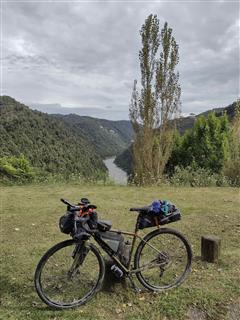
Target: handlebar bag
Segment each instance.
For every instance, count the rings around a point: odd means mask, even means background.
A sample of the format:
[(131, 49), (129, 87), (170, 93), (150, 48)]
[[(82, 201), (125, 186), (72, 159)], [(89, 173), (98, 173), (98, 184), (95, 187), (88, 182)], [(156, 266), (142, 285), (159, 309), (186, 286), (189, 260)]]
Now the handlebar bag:
[(74, 214), (71, 212), (67, 212), (67, 213), (61, 216), (59, 220), (59, 227), (61, 232), (66, 234), (70, 234), (74, 229)]

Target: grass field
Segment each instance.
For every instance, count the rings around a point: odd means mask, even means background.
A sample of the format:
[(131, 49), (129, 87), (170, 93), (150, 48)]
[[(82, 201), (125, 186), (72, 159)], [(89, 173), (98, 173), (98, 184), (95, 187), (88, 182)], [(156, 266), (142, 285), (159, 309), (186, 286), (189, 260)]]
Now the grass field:
[[(240, 299), (240, 198), (239, 189), (227, 188), (182, 188), (158, 187), (140, 188), (120, 186), (102, 186), (60, 184), (54, 185), (1, 187), (0, 197), (1, 223), (1, 300), (0, 319), (68, 320), (83, 319), (119, 319), (140, 320), (195, 319), (199, 320), (208, 319), (240, 319), (239, 307)], [(109, 291), (101, 291), (87, 304), (79, 308), (65, 311), (58, 311), (52, 310), (42, 303), (36, 294), (33, 283), (33, 277), (36, 265), (43, 253), (51, 246), (59, 241), (69, 238), (58, 230), (58, 219), (65, 209), (64, 205), (60, 203), (59, 198), (63, 197), (76, 203), (82, 196), (89, 197), (92, 202), (98, 206), (99, 217), (112, 220), (115, 228), (133, 231), (136, 214), (128, 211), (128, 207), (149, 204), (153, 199), (169, 199), (181, 209), (183, 216), (181, 221), (172, 224), (168, 227), (176, 228), (185, 234), (192, 244), (194, 259), (191, 273), (185, 283), (179, 287), (157, 295), (149, 293), (136, 294), (128, 287), (117, 284)], [(200, 237), (206, 234), (218, 235), (222, 240), (221, 260), (216, 264), (203, 263), (199, 258), (200, 252)], [(151, 230), (147, 229), (145, 233)]]

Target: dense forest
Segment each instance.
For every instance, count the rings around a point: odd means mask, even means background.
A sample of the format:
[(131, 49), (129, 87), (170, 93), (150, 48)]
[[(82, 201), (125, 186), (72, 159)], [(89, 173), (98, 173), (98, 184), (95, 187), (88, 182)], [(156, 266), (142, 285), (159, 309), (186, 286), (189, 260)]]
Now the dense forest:
[(31, 110), (26, 106), (7, 96), (2, 96), (0, 103), (0, 145), (1, 143), (0, 155), (2, 163), (1, 170), (2, 175), (6, 172), (10, 174), (13, 169), (13, 158), (9, 159), (10, 163), (6, 164), (9, 157), (25, 158), (37, 172), (46, 174), (50, 173), (63, 175), (67, 177), (72, 174), (76, 174), (85, 177), (96, 177), (105, 175), (107, 170), (100, 155), (96, 153), (94, 146), (87, 140), (87, 137), (78, 132), (61, 120), (40, 112)]
[(133, 136), (133, 132), (132, 127), (129, 121), (124, 120), (120, 121), (112, 121), (103, 119), (99, 119), (85, 116), (81, 116), (74, 114), (67, 115), (54, 115), (58, 118), (60, 118), (79, 133), (87, 138), (89, 142), (93, 145), (96, 152), (103, 158), (111, 157), (119, 154), (128, 147), (130, 143)]

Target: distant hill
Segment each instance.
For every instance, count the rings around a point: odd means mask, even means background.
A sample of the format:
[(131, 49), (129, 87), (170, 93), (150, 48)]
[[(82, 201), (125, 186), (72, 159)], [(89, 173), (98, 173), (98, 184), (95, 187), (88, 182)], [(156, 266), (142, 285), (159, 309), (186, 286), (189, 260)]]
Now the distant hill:
[(63, 120), (69, 126), (88, 139), (95, 150), (103, 159), (109, 157), (117, 155), (120, 153), (130, 145), (133, 135), (133, 130), (130, 121), (123, 120), (121, 121), (115, 121), (100, 119), (84, 116), (80, 116), (75, 114), (63, 115), (54, 115), (54, 116)]
[[(177, 122), (177, 127), (179, 131), (182, 135), (186, 130), (194, 128), (193, 127), (196, 119), (201, 116), (207, 116), (211, 112), (215, 112), (216, 116), (220, 116), (224, 113), (226, 113), (230, 121), (234, 118), (236, 102), (235, 102), (230, 105), (224, 108), (217, 108), (209, 110), (206, 111), (195, 116), (193, 116), (183, 117), (176, 120)], [(114, 162), (115, 162), (115, 164), (121, 168), (129, 174), (132, 172), (132, 158), (131, 145), (130, 147), (123, 151), (123, 153), (119, 154), (116, 158)]]
[[(106, 119), (114, 121), (117, 119), (122, 119), (124, 115), (123, 111), (121, 109), (115, 108), (110, 107), (112, 106), (100, 107), (65, 107), (58, 103), (45, 104), (39, 103), (30, 103), (24, 103), (27, 105), (32, 109), (35, 110), (50, 114), (61, 114), (63, 115), (74, 114), (82, 116), (86, 116), (101, 119)], [(127, 117), (127, 112), (126, 115)]]
[(45, 114), (38, 111), (34, 111), (10, 97), (6, 96), (2, 96), (0, 100), (0, 141), (1, 147), (0, 152), (0, 156), (14, 155), (18, 157), (21, 153), (26, 156), (34, 167), (37, 167), (46, 172), (53, 173), (58, 173), (67, 175), (72, 173), (76, 173), (88, 177), (94, 176), (99, 173), (105, 173), (107, 170), (100, 156), (96, 151), (90, 140), (78, 130), (75, 130), (72, 125), (68, 124), (62, 119)]
[(185, 130), (190, 129), (194, 126), (194, 123), (197, 117), (202, 116), (209, 116), (207, 115), (211, 112), (215, 112), (216, 115), (219, 116), (226, 112), (227, 115), (230, 121), (234, 118), (236, 101), (230, 105), (224, 108), (217, 108), (211, 109), (194, 116), (183, 117), (179, 119), (177, 119), (177, 126), (180, 133), (184, 133)]

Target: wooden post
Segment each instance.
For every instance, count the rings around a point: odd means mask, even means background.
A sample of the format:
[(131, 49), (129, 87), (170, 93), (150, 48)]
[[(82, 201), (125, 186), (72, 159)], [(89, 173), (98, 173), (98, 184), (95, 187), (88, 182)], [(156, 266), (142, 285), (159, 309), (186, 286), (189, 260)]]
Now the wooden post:
[(208, 236), (202, 236), (201, 239), (201, 257), (203, 261), (211, 262), (212, 263), (217, 262), (220, 256), (221, 239), (215, 236), (211, 235), (206, 235)]

